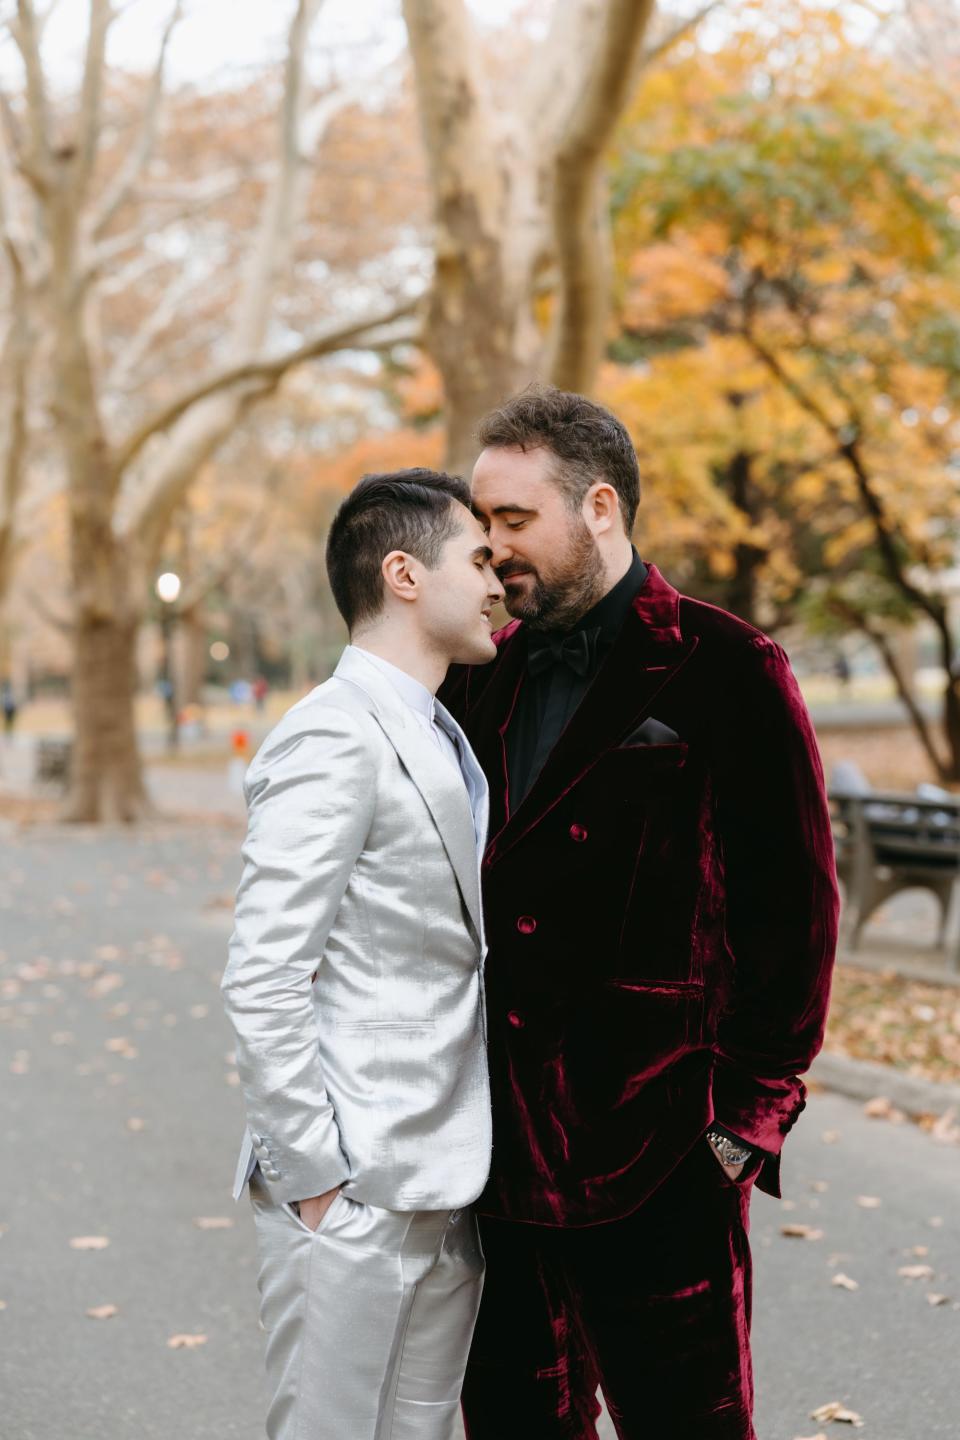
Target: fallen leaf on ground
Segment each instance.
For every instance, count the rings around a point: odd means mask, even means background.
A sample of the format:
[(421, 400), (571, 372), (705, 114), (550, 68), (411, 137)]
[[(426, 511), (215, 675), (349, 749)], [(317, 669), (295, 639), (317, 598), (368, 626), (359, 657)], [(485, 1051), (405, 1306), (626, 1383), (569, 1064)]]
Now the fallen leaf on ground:
[(0, 1311), (7, 1309), (7, 1302), (0, 1299)]
[(107, 1236), (79, 1236), (70, 1238), (69, 1243), (71, 1248), (82, 1251), (91, 1250), (102, 1250), (108, 1247), (110, 1242)]
[(127, 1118), (126, 1126), (128, 1130), (134, 1133), (138, 1133), (144, 1130), (145, 1126), (145, 1121), (141, 1118), (136, 1116), (132, 1116)]
[(167, 1347), (173, 1349), (192, 1349), (201, 1346), (207, 1342), (207, 1334), (176, 1334), (167, 1339)]
[(940, 1306), (949, 1302), (949, 1298), (947, 1295), (933, 1292), (928, 1292), (926, 1296), (927, 1303), (934, 1307)]
[(822, 1133), (821, 1139), (824, 1144), (834, 1144), (838, 1142), (840, 1138), (840, 1132), (835, 1130), (827, 1130)]
[(843, 1288), (849, 1291), (856, 1291), (859, 1287), (858, 1283), (850, 1277), (843, 1273), (838, 1273), (832, 1277), (831, 1284), (836, 1287)]
[(960, 1126), (957, 1122), (955, 1109), (951, 1108), (935, 1120), (930, 1127), (929, 1132), (933, 1139), (940, 1143), (951, 1144), (960, 1144)]
[(898, 1267), (898, 1275), (903, 1278), (910, 1280), (921, 1279), (929, 1279), (933, 1277), (934, 1273), (933, 1267), (927, 1264), (918, 1264)]
[(929, 1253), (929, 1247), (925, 1245), (915, 1245), (907, 1252), (919, 1258), (926, 1257)]
[(811, 1240), (817, 1240), (823, 1237), (823, 1231), (807, 1224), (798, 1222), (792, 1222), (781, 1225), (780, 1230), (781, 1235), (790, 1238), (801, 1238)]
[(816, 1436), (808, 1437), (795, 1437), (795, 1440), (827, 1440), (826, 1436), (823, 1432), (819, 1432)]
[(88, 1308), (85, 1312), (86, 1316), (90, 1318), (99, 1320), (111, 1318), (118, 1313), (118, 1306), (108, 1303), (103, 1305)]
[(845, 1407), (839, 1402), (829, 1402), (810, 1413), (812, 1418), (818, 1421), (837, 1421), (850, 1424), (858, 1428), (862, 1427), (864, 1423), (861, 1416), (856, 1412)]
[(886, 1118), (894, 1107), (889, 1099), (884, 1096), (877, 1096), (868, 1101), (863, 1108), (863, 1113), (870, 1118)]
[(192, 1221), (195, 1227), (202, 1230), (217, 1230), (221, 1229), (232, 1228), (234, 1224), (234, 1220), (229, 1217), (197, 1217)]
[(875, 1209), (880, 1207), (882, 1203), (881, 1199), (877, 1197), (864, 1195), (856, 1196), (856, 1202), (859, 1207), (866, 1209)]
[(825, 1193), (829, 1187), (828, 1182), (820, 1180), (816, 1180), (811, 1182), (810, 1188), (817, 1193)]
[(131, 1041), (125, 1037), (114, 1037), (105, 1041), (105, 1049), (110, 1052), (119, 1054), (129, 1058), (136, 1056), (137, 1052)]

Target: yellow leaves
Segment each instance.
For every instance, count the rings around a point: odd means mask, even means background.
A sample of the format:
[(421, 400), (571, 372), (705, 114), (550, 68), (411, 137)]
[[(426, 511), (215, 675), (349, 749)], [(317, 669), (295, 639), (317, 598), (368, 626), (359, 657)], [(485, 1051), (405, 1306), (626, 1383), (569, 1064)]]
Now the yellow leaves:
[(635, 253), (629, 261), (627, 286), (622, 311), (622, 321), (629, 329), (640, 330), (666, 325), (675, 320), (697, 316), (726, 297), (729, 286), (728, 275), (717, 261), (675, 244), (650, 245)]
[(794, 1238), (815, 1241), (823, 1237), (823, 1230), (805, 1223), (797, 1222), (791, 1222), (780, 1225), (780, 1234), (787, 1238)]
[(85, 1312), (86, 1317), (96, 1320), (102, 1320), (115, 1317), (119, 1312), (118, 1308), (115, 1304), (108, 1303), (88, 1308)]
[(175, 1350), (184, 1349), (195, 1349), (207, 1343), (208, 1338), (206, 1334), (198, 1333), (180, 1333), (170, 1336), (166, 1343), (168, 1348)]
[(427, 430), (402, 429), (375, 433), (365, 436), (349, 447), (320, 461), (314, 472), (315, 482), (325, 489), (347, 493), (365, 473), (415, 466), (438, 467), (443, 461), (444, 437), (441, 429)]
[(77, 1236), (69, 1240), (70, 1248), (79, 1251), (95, 1251), (102, 1250), (108, 1247), (110, 1242), (108, 1237), (102, 1236)]
[(424, 352), (420, 352), (412, 369), (397, 380), (396, 389), (401, 405), (402, 416), (409, 420), (420, 420), (434, 417), (443, 407), (443, 386), (440, 372)]

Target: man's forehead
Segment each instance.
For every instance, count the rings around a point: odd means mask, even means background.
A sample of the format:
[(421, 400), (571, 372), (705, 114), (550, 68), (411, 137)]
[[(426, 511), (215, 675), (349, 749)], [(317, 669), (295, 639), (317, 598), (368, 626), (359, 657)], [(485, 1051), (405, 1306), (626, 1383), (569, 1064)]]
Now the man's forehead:
[(518, 510), (532, 511), (548, 504), (556, 489), (550, 471), (550, 453), (542, 451), (489, 450), (482, 453), (473, 472), (471, 488), (474, 511), (487, 517)]

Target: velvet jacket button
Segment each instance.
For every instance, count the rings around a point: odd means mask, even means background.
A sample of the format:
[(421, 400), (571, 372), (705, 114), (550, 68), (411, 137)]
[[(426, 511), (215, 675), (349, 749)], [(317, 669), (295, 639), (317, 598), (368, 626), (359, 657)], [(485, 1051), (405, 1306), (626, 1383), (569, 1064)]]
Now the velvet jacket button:
[(517, 922), (517, 928), (520, 933), (526, 935), (532, 934), (537, 929), (537, 922), (535, 918), (531, 916), (525, 915), (518, 918)]
[(571, 838), (576, 842), (584, 842), (587, 838), (588, 832), (586, 828), (582, 825), (575, 823), (570, 826), (569, 833)]
[(508, 1021), (511, 1026), (515, 1028), (523, 1028), (525, 1024), (523, 1017), (517, 1011), (509, 1011), (507, 1017)]

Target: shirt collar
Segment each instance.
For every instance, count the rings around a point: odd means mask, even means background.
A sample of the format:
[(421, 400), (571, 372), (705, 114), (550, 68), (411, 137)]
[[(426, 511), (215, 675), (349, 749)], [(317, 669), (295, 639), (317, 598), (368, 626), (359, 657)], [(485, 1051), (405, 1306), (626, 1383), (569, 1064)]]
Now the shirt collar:
[(612, 640), (620, 629), (630, 609), (633, 599), (647, 578), (647, 568), (635, 548), (632, 546), (632, 563), (624, 575), (571, 629), (571, 631), (600, 628), (602, 641)]
[(403, 670), (382, 658), (356, 645), (348, 645), (347, 650), (375, 667), (391, 684), (401, 699), (414, 711), (433, 722), (435, 710), (435, 700), (433, 694), (420, 682)]

